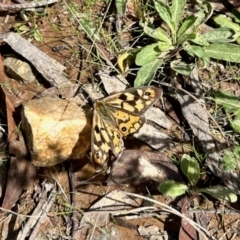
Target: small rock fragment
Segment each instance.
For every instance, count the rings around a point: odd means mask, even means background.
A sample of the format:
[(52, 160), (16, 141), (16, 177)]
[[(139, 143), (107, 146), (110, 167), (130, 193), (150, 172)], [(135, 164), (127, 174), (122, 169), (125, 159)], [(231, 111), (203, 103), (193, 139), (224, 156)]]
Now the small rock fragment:
[(4, 61), (5, 72), (10, 76), (16, 80), (22, 81), (25, 85), (26, 84), (30, 83), (36, 80), (35, 74), (34, 73), (28, 63), (25, 62), (13, 57), (7, 57)]

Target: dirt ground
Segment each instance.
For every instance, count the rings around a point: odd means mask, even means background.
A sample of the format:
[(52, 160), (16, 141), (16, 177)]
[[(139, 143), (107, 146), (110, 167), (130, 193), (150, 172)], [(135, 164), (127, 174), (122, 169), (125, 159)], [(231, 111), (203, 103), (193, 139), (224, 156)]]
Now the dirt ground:
[[(111, 177), (114, 173), (105, 172), (97, 174), (89, 159), (89, 151), (83, 158), (59, 164), (52, 167), (35, 167), (29, 162), (9, 160), (14, 156), (7, 154), (8, 136), (0, 135), (1, 152), (0, 171), (0, 194), (2, 207), (0, 214), (0, 227), (1, 239), (33, 239), (37, 240), (54, 239), (176, 239), (206, 239), (198, 234), (189, 223), (184, 222), (174, 213), (167, 212), (165, 207), (140, 197), (148, 198), (172, 207), (196, 222), (209, 232), (207, 239), (240, 239), (239, 206), (239, 199), (236, 203), (221, 202), (210, 197), (208, 199), (199, 194), (189, 195), (182, 197), (173, 198), (161, 195), (157, 189), (160, 184), (152, 179), (143, 179), (137, 178), (126, 183), (113, 181)], [(40, 50), (66, 67), (64, 74), (72, 83), (81, 85), (96, 82), (96, 73), (105, 63), (96, 61), (90, 53), (93, 45), (82, 29), (73, 17), (64, 1), (52, 5), (44, 12), (39, 14), (26, 12), (0, 12), (0, 34), (12, 31), (18, 32)], [(74, 0), (68, 2), (69, 6), (78, 13), (87, 13), (92, 22), (102, 18), (107, 8), (107, 4), (100, 2), (91, 4), (86, 2)], [(177, 123), (170, 134), (174, 136), (175, 146), (171, 146), (168, 156), (186, 154), (189, 143), (184, 137), (183, 130), (178, 128)], [(240, 94), (238, 82), (219, 81), (210, 83), (217, 89), (227, 89), (232, 88), (239, 98)], [(152, 151), (152, 149), (141, 141), (128, 139), (124, 142), (126, 149), (136, 149), (140, 151)], [(200, 180), (202, 186), (210, 181), (213, 185), (221, 183), (221, 179), (212, 175), (206, 168)], [(4, 111), (6, 110), (3, 92), (1, 90), (0, 115), (1, 125), (7, 130), (8, 120)], [(165, 106), (168, 111), (169, 116), (178, 121), (174, 107), (175, 100)], [(8, 46), (1, 44), (0, 51), (2, 59), (13, 52)], [(212, 77), (211, 71), (200, 70), (199, 75), (203, 81)], [(46, 84), (35, 84), (26, 87), (33, 89), (51, 88)], [(106, 17), (104, 25), (106, 29), (111, 23), (111, 14), (114, 15), (114, 9)], [(20, 123), (19, 116), (21, 105), (16, 108), (16, 116), (14, 120), (17, 127)], [(229, 72), (220, 73), (216, 79), (227, 79)], [(41, 32), (42, 42), (36, 41), (36, 30)], [(26, 32), (20, 28), (21, 23), (27, 28)], [(124, 193), (133, 193), (139, 195), (134, 197)], [(134, 175), (134, 167), (130, 170), (130, 175)], [(112, 192), (108, 200), (103, 198)], [(8, 0), (4, 3), (14, 4)], [(87, 135), (90, 140), (91, 131)], [(104, 42), (100, 47), (104, 48)]]

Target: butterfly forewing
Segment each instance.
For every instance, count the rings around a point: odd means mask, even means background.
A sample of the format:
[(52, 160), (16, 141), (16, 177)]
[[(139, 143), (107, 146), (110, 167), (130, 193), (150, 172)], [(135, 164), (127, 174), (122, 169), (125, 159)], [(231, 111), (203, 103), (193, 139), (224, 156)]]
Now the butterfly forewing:
[(127, 112), (132, 113), (139, 115), (143, 114), (152, 104), (156, 102), (156, 100), (160, 98), (162, 94), (162, 90), (158, 88), (154, 87), (142, 87), (138, 88), (131, 88), (127, 90), (120, 93), (115, 94), (104, 99), (103, 101), (108, 105), (114, 108), (120, 109)]

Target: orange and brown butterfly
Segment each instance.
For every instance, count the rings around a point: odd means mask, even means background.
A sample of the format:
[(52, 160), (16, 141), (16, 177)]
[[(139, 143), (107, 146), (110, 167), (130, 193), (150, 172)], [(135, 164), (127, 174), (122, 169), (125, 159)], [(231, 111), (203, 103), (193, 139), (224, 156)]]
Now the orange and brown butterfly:
[(142, 127), (145, 122), (144, 112), (158, 100), (162, 95), (162, 89), (150, 86), (148, 87), (131, 88), (119, 93), (112, 95), (101, 100), (97, 100), (94, 104), (93, 124), (92, 131), (91, 148), (94, 165), (97, 171), (102, 170), (107, 161), (110, 152), (112, 152), (116, 157), (124, 150), (123, 137), (135, 133)]

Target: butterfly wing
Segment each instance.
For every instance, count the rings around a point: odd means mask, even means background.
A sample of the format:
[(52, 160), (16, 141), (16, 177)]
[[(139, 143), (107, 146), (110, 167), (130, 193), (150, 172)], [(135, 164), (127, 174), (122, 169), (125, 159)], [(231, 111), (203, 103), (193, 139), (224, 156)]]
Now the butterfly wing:
[(118, 129), (122, 136), (126, 136), (134, 133), (138, 131), (142, 126), (145, 122), (145, 118), (144, 116), (140, 116), (136, 114), (132, 113), (129, 113), (123, 110), (116, 110), (112, 111), (111, 112), (115, 120), (116, 128)]
[(145, 117), (141, 115), (161, 97), (162, 93), (161, 89), (154, 87), (142, 87), (138, 88), (132, 88), (117, 94), (108, 97), (104, 99), (104, 101), (112, 116), (115, 121), (115, 125), (118, 129), (122, 136), (126, 136), (134, 133), (138, 131), (142, 126), (145, 122)]
[(101, 170), (106, 162), (109, 155), (109, 151), (111, 150), (115, 156), (118, 156), (122, 151), (124, 147), (122, 137), (117, 128), (116, 128), (110, 124), (109, 126), (109, 122), (103, 117), (101, 117), (101, 112), (99, 113), (95, 108), (94, 112), (93, 121), (91, 148), (92, 154), (92, 158), (94, 162), (95, 166), (95, 168)]
[(149, 86), (147, 87), (131, 88), (119, 93), (112, 95), (108, 97), (103, 100), (107, 106), (113, 108), (117, 109), (121, 109), (123, 111), (137, 115), (141, 115), (162, 96), (162, 91), (160, 88), (152, 87)]
[(115, 156), (118, 156), (122, 151), (124, 147), (122, 137), (137, 132), (145, 122), (145, 118), (141, 115), (161, 97), (162, 93), (161, 89), (154, 87), (141, 87), (139, 88), (132, 88), (117, 94), (112, 95), (102, 100), (98, 101), (94, 104), (94, 110), (92, 134), (92, 147), (91, 145), (92, 153), (92, 157), (95, 164), (102, 169), (103, 166), (106, 162), (109, 155), (109, 151), (112, 151)]

